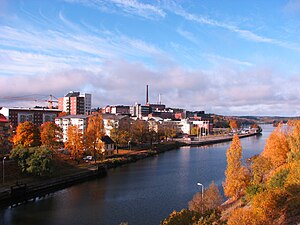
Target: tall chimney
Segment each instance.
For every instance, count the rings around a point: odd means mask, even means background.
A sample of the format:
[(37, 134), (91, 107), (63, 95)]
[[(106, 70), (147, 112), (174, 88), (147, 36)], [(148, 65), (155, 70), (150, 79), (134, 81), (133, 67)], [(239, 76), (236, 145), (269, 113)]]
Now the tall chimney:
[(161, 94), (159, 92), (159, 97), (158, 104), (162, 105), (161, 104)]
[(149, 104), (149, 98), (148, 93), (149, 89), (148, 91), (148, 85), (146, 85), (146, 104)]

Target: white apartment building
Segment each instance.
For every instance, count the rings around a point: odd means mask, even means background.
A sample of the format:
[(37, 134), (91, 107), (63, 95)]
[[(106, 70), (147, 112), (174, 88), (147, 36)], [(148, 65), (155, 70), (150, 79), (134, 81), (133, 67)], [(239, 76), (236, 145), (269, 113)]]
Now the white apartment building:
[(60, 127), (62, 128), (63, 132), (63, 142), (66, 142), (68, 139), (68, 134), (67, 134), (69, 125), (70, 126), (77, 126), (82, 133), (83, 134), (87, 126), (87, 121), (90, 116), (84, 115), (70, 115), (61, 117), (55, 119), (55, 123)]

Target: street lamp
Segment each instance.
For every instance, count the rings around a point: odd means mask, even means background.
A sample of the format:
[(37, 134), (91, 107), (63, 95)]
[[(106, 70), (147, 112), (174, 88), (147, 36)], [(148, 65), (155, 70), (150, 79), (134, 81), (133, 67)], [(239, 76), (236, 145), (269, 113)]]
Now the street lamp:
[(131, 152), (131, 141), (129, 139), (128, 143), (128, 147), (130, 150)]
[(202, 207), (202, 214), (203, 212), (203, 201), (204, 189), (204, 185), (199, 182), (198, 181), (197, 185), (202, 187), (201, 193), (202, 199), (201, 197)]
[(3, 166), (3, 185), (5, 181), (5, 173), (4, 168), (5, 170), (4, 166), (4, 162), (6, 158), (7, 157), (3, 157), (3, 164), (2, 162)]

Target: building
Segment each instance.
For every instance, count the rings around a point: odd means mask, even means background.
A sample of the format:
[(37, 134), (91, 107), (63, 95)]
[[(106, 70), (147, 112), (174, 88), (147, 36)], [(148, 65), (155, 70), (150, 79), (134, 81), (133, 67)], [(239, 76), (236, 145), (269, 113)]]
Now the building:
[(108, 113), (115, 114), (126, 115), (130, 115), (130, 106), (119, 105), (115, 106), (108, 106), (110, 105), (107, 106), (102, 108), (101, 111), (103, 114)]
[(110, 156), (114, 154), (115, 145), (114, 141), (108, 136), (106, 135), (102, 137), (101, 140), (103, 142), (103, 146), (102, 153), (104, 153), (105, 158), (106, 156)]
[(104, 128), (106, 135), (110, 136), (111, 135), (111, 131), (114, 127), (118, 128), (119, 127), (127, 127), (128, 130), (131, 123), (131, 120), (129, 116), (125, 115), (107, 114), (103, 114), (102, 117), (104, 125)]
[(71, 115), (90, 115), (91, 113), (91, 94), (76, 92), (72, 91), (63, 97), (58, 99), (58, 109)]
[(14, 128), (15, 129), (18, 125), (20, 123), (27, 121), (31, 122), (38, 126), (40, 126), (45, 122), (52, 121), (53, 123), (55, 119), (61, 111), (61, 110), (57, 109), (39, 108), (8, 108), (2, 107), (0, 110), (0, 114), (3, 114), (10, 123), (13, 129)]
[(61, 128), (62, 128), (63, 134), (63, 140), (61, 141), (66, 142), (68, 139), (68, 127), (71, 126), (77, 126), (79, 130), (83, 135), (87, 127), (88, 118), (91, 116), (87, 115), (69, 115), (67, 116), (59, 117), (55, 119), (55, 123)]
[(0, 154), (3, 155), (8, 153), (12, 146), (11, 142), (9, 140), (10, 135), (9, 132), (10, 126), (9, 122), (4, 115), (0, 114)]
[(131, 106), (130, 107), (130, 113), (132, 117), (136, 117), (140, 119), (143, 117), (144, 117), (148, 116), (151, 112), (151, 107), (147, 105), (144, 105), (146, 106), (136, 103), (135, 105)]

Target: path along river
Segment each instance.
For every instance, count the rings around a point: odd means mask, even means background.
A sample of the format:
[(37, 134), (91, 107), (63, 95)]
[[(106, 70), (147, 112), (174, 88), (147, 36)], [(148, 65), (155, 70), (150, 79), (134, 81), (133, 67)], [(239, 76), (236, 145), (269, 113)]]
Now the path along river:
[[(171, 151), (118, 168), (109, 171), (107, 177), (100, 179), (90, 181), (56, 192), (45, 198), (19, 206), (14, 208), (10, 208), (0, 211), (0, 224), (13, 225), (117, 225), (123, 222), (127, 222), (131, 225), (157, 225), (174, 210), (180, 210), (187, 207), (188, 202), (200, 188), (196, 182), (201, 182), (206, 188), (213, 180), (222, 190), (222, 182), (225, 178), (224, 172), (226, 167), (226, 150), (230, 147), (230, 142), (227, 143), (217, 144), (201, 147), (185, 147)], [(259, 154), (263, 149), (267, 138), (273, 129), (272, 125), (263, 125), (263, 134), (260, 136), (254, 136), (242, 139), (243, 155), (244, 160), (256, 154)]]

